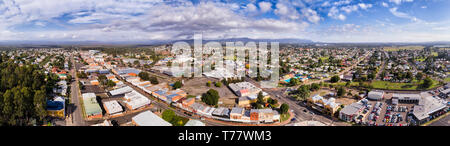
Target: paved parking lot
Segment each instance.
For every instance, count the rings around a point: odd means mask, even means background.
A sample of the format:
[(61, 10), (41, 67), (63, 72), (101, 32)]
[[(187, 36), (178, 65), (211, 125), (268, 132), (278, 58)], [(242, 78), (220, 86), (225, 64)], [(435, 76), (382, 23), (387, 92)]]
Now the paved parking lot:
[[(404, 106), (408, 109), (407, 110), (403, 112), (390, 110), (390, 115), (399, 114), (401, 115), (402, 119), (402, 121), (400, 121), (397, 123), (387, 123), (385, 119), (386, 115), (387, 117), (386, 113), (388, 106), (391, 106), (391, 108), (395, 107), (385, 100), (384, 101), (380, 101), (378, 102), (382, 103), (380, 110), (380, 115), (379, 113), (378, 117), (375, 122), (376, 125), (380, 125), (395, 124), (407, 125), (406, 119), (407, 111), (410, 110), (413, 105), (411, 104), (399, 104), (397, 105), (398, 107), (403, 106)], [(371, 113), (374, 109), (377, 102), (378, 101), (369, 101), (369, 103), (371, 106), (368, 111), (365, 115), (364, 117), (364, 121), (366, 121), (366, 123), (371, 123), (369, 119), (369, 117)]]
[(447, 116), (436, 121), (430, 124), (429, 126), (450, 126), (450, 114), (447, 115)]

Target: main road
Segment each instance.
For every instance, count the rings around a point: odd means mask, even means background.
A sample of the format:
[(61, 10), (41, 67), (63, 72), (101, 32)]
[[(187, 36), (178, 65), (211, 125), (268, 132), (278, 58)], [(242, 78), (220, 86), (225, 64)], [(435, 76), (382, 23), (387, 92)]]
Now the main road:
[(70, 115), (72, 123), (68, 125), (75, 126), (85, 126), (86, 124), (84, 119), (82, 115), (81, 105), (80, 100), (80, 96), (79, 83), (78, 85), (79, 80), (77, 76), (76, 77), (76, 72), (79, 68), (79, 64), (78, 66), (73, 58), (73, 53), (71, 59), (73, 68), (70, 71), (72, 77), (75, 77), (75, 81), (71, 83), (71, 94), (70, 92), (72, 102), (70, 108)]

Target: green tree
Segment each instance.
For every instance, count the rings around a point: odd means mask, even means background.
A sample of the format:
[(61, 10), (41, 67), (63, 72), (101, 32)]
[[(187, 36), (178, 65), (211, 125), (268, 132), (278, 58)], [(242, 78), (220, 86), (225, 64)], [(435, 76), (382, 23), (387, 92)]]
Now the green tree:
[(340, 77), (336, 75), (332, 77), (330, 81), (333, 83), (335, 83), (339, 81), (340, 79)]
[(139, 77), (143, 80), (148, 81), (150, 80), (149, 74), (146, 72), (143, 71), (139, 73), (138, 76)]
[(211, 81), (208, 81), (206, 84), (207, 87), (210, 87), (211, 85)]
[(217, 91), (213, 89), (209, 89), (206, 93), (203, 93), (201, 98), (203, 102), (207, 103), (206, 104), (214, 106), (217, 105), (218, 101), (220, 97)]
[(181, 81), (176, 81), (173, 86), (174, 89), (177, 89), (182, 87), (182, 85)]
[(158, 84), (159, 82), (156, 76), (151, 76), (150, 79), (149, 79), (152, 84)]
[(422, 87), (426, 89), (431, 87), (433, 83), (432, 79), (430, 77), (426, 77), (423, 82), (422, 85)]
[(217, 87), (221, 87), (222, 85), (222, 83), (220, 82), (216, 82), (215, 85)]
[(280, 110), (282, 114), (283, 114), (287, 113), (289, 109), (289, 105), (288, 105), (285, 103), (284, 103), (280, 106)]
[(297, 94), (301, 101), (302, 100), (306, 100), (310, 95), (310, 90), (308, 86), (307, 85), (303, 85), (301, 86), (297, 89), (297, 93), (299, 94)]
[(416, 79), (420, 81), (420, 79), (421, 81), (423, 77), (423, 73), (422, 72), (418, 72), (415, 77)]
[(116, 86), (116, 83), (113, 81), (108, 79), (106, 83), (107, 88), (108, 87), (112, 87)]
[(315, 91), (320, 89), (320, 84), (316, 83), (312, 83), (311, 86), (311, 90), (314, 91)]
[(289, 84), (291, 86), (295, 86), (299, 84), (301, 82), (296, 78), (291, 78)]
[(266, 103), (264, 101), (264, 97), (262, 92), (259, 92), (257, 96), (257, 103), (262, 104)]
[(36, 117), (39, 119), (37, 120), (42, 120), (47, 116), (46, 105), (46, 96), (44, 91), (40, 90), (39, 90), (35, 92), (34, 96), (34, 100), (33, 102), (36, 115)]
[(340, 97), (344, 95), (345, 95), (346, 91), (344, 87), (339, 87), (337, 90), (337, 96)]

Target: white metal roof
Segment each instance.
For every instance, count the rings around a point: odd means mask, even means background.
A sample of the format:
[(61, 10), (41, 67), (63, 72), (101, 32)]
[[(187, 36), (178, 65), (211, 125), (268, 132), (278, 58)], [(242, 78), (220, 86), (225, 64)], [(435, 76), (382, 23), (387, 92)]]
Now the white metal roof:
[(110, 113), (108, 114), (113, 114), (118, 113), (123, 111), (123, 109), (121, 105), (115, 100), (110, 101), (104, 102), (104, 105), (107, 110)]
[(164, 120), (152, 112), (150, 111), (145, 111), (133, 117), (132, 120), (139, 126), (171, 126), (173, 125)]

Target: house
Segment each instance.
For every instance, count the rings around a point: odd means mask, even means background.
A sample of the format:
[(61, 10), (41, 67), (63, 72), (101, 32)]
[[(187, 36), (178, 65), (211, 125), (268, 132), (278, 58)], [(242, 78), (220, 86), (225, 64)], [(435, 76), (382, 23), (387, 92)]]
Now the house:
[(92, 80), (90, 81), (91, 85), (99, 85), (99, 81), (97, 80)]

